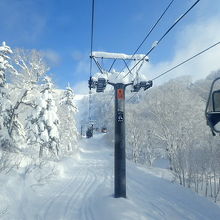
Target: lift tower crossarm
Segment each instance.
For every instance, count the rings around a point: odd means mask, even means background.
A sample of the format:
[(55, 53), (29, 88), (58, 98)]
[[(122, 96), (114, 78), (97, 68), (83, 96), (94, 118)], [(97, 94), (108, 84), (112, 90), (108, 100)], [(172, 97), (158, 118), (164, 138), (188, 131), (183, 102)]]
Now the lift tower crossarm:
[(149, 59), (145, 54), (141, 54), (129, 55), (122, 53), (113, 53), (105, 52), (93, 51), (91, 55), (92, 58), (96, 58), (109, 59), (113, 59), (130, 60), (142, 60), (149, 61)]

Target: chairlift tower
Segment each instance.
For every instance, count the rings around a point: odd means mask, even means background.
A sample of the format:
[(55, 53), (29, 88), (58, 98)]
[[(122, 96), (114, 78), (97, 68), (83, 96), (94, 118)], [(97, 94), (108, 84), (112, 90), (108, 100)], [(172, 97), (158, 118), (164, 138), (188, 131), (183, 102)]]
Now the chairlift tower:
[[(119, 198), (121, 197), (126, 198), (126, 152), (125, 129), (125, 90), (127, 86), (133, 85), (133, 92), (138, 92), (142, 88), (145, 90), (152, 86), (152, 81), (141, 81), (136, 84), (135, 85), (133, 81), (127, 84), (121, 83), (116, 83), (110, 82), (104, 78), (98, 78), (98, 80), (93, 80), (91, 76), (88, 82), (90, 90), (95, 88), (97, 93), (103, 92), (108, 84), (114, 87), (115, 95), (115, 129), (114, 152), (114, 197)], [(96, 52), (92, 52), (91, 57), (95, 62), (101, 73), (105, 73), (97, 59), (114, 59), (113, 64), (117, 60), (132, 60), (139, 61), (137, 60), (149, 61), (148, 57), (142, 54), (129, 55), (118, 53)], [(127, 65), (126, 65), (129, 71), (130, 71)]]
[(114, 87), (115, 93), (115, 128), (114, 159), (114, 172), (115, 198), (122, 197), (126, 198), (126, 153), (125, 149), (126, 144), (125, 137), (125, 90), (127, 86), (132, 85), (134, 84), (132, 83), (125, 84), (121, 83), (113, 83), (109, 82), (107, 83), (111, 85)]

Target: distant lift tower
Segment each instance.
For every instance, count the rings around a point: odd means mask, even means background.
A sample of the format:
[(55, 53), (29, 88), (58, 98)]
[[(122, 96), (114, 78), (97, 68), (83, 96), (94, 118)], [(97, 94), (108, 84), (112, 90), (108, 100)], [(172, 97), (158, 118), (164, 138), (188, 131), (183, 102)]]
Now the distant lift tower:
[[(95, 80), (91, 77), (88, 82), (89, 82), (89, 89), (96, 89), (96, 92), (104, 92), (107, 84), (113, 86), (115, 91), (115, 130), (114, 153), (114, 194), (115, 198), (121, 197), (126, 198), (126, 162), (125, 139), (125, 91), (126, 87), (132, 85), (133, 87), (133, 92), (138, 92), (142, 88), (145, 90), (152, 87), (152, 81), (142, 81), (135, 84), (132, 82), (126, 84), (122, 83), (116, 83), (110, 82), (104, 78), (98, 78), (98, 80)], [(102, 68), (99, 62), (98, 63), (98, 58), (105, 59), (123, 60), (125, 63), (125, 60), (148, 61), (148, 57), (144, 55), (140, 54), (133, 55), (129, 55), (117, 53), (97, 52), (93, 52), (91, 57), (95, 62), (101, 72), (103, 73)]]

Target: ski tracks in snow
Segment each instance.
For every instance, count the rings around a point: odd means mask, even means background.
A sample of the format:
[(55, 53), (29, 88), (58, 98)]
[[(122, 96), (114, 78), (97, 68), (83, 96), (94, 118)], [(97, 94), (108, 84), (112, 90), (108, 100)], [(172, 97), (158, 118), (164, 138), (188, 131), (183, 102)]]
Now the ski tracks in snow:
[[(38, 220), (42, 220), (47, 219), (47, 216), (51, 214), (50, 211), (53, 215), (53, 208), (57, 208), (56, 209), (54, 212), (54, 214), (58, 215), (58, 211), (61, 211), (59, 210), (67, 205), (63, 205), (63, 203), (66, 203), (66, 199), (68, 198), (65, 198), (65, 200), (61, 201), (66, 194), (70, 192), (71, 192), (72, 185), (76, 182), (77, 176), (81, 175), (80, 174), (80, 170), (77, 170), (77, 173), (69, 180), (63, 185), (60, 186), (58, 190), (54, 192), (52, 196), (45, 202), (43, 204), (40, 209), (38, 214), (36, 215), (36, 219)], [(73, 190), (77, 187), (75, 186), (74, 186)], [(60, 205), (57, 204), (60, 202)]]
[(108, 174), (105, 171), (105, 167), (107, 166), (103, 164), (103, 162), (96, 163), (98, 162), (94, 160), (93, 161), (89, 161), (91, 162), (87, 164), (88, 168), (88, 172), (90, 177), (90, 181), (85, 190), (84, 188), (84, 195), (83, 202), (81, 205), (80, 211), (80, 215), (78, 219), (87, 220), (96, 220), (95, 216), (93, 212), (94, 208), (94, 200), (96, 200), (95, 195), (97, 196), (98, 195), (94, 192), (99, 188), (100, 185), (105, 185), (106, 183)]
[[(66, 172), (60, 177), (54, 185), (50, 185), (51, 189), (46, 193), (46, 187), (41, 189), (41, 195), (33, 203), (38, 205), (34, 207), (34, 213), (29, 213), (28, 217), (21, 213), (22, 219), (49, 220), (76, 220), (129, 219), (146, 220), (144, 219), (161, 220), (168, 220), (172, 219), (185, 220), (194, 220), (219, 219), (219, 210), (211, 204), (194, 195), (190, 192), (177, 185), (173, 184), (166, 180), (147, 173), (137, 167), (133, 163), (127, 162), (127, 193), (128, 197), (126, 200), (121, 198), (116, 200), (111, 195), (113, 184), (113, 149), (106, 146), (104, 141), (99, 137), (89, 140), (82, 140), (82, 145), (80, 157), (77, 161), (72, 157), (60, 162), (61, 170)], [(214, 214), (210, 210), (214, 210)], [(206, 209), (206, 206), (211, 207)]]
[(96, 220), (93, 212), (95, 197), (96, 193), (94, 193), (102, 184), (106, 184), (106, 181), (111, 181), (108, 177), (109, 174), (106, 171), (106, 166), (108, 166), (108, 161), (102, 160), (97, 161), (95, 158), (87, 158), (79, 161), (72, 171), (73, 177), (66, 182), (64, 186), (61, 186), (61, 189), (57, 190), (42, 206), (39, 213), (35, 218), (37, 220), (75, 220)]

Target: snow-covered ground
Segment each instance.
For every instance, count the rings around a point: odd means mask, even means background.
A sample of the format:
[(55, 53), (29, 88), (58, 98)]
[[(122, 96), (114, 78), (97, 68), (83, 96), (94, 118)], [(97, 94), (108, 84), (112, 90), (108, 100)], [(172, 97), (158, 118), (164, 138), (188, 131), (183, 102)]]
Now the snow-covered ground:
[(187, 189), (170, 182), (170, 172), (160, 168), (146, 169), (142, 167), (138, 167), (134, 164), (128, 161), (127, 164), (127, 199), (122, 198), (118, 199), (113, 198), (113, 148), (105, 145), (105, 134), (100, 134), (91, 139), (82, 139), (80, 143), (81, 147), (80, 153), (78, 158), (65, 158), (59, 164), (59, 175), (51, 182), (40, 187), (30, 187), (29, 182), (17, 182), (13, 178), (7, 182), (7, 186), (0, 186), (8, 191), (1, 190), (10, 198), (4, 202), (12, 203), (9, 207), (9, 212), (2, 217), (2, 219), (13, 220), (106, 220), (216, 220), (220, 219), (220, 208), (215, 204)]

